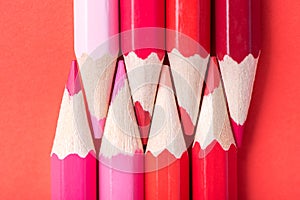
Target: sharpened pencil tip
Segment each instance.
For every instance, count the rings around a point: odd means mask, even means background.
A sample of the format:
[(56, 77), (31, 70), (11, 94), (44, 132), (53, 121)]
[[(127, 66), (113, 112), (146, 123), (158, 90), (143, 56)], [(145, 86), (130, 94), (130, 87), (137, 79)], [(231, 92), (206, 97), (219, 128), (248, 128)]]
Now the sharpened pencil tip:
[(81, 89), (80, 80), (80, 76), (78, 76), (79, 72), (79, 71), (76, 59), (75, 61), (74, 59), (71, 64), (71, 66), (67, 82), (66, 87), (68, 91), (70, 96), (72, 96), (79, 92)]
[(125, 69), (125, 65), (123, 60), (120, 60), (117, 65), (117, 70), (114, 82), (113, 92), (111, 100), (111, 102), (114, 101), (114, 100), (120, 89), (121, 88), (124, 86), (124, 81), (127, 77)]
[(163, 65), (161, 72), (160, 82), (159, 80), (159, 82), (160, 86), (164, 86), (172, 89), (173, 88), (172, 85), (170, 70), (170, 67), (167, 65)]
[(216, 57), (212, 56), (210, 59), (208, 70), (207, 77), (205, 81), (205, 86), (204, 95), (207, 95), (213, 92), (214, 90), (214, 89), (218, 88), (218, 87), (220, 83), (220, 73), (218, 67), (218, 62)]
[(230, 119), (232, 128), (234, 135), (237, 146), (237, 147), (241, 147), (242, 143), (243, 134), (244, 130), (244, 125), (239, 125), (232, 119)]

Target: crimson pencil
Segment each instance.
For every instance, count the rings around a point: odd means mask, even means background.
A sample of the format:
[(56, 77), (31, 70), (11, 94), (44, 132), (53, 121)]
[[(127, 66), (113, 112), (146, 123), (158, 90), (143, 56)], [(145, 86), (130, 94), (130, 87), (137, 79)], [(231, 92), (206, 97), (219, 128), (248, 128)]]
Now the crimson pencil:
[(121, 46), (125, 62), (133, 100), (137, 117), (138, 124), (140, 128), (143, 144), (147, 144), (147, 139), (153, 108), (162, 62), (165, 54), (164, 50), (165, 46), (165, 32), (163, 28), (165, 28), (165, 2), (161, 0), (153, 0), (149, 1), (139, 0), (120, 0), (121, 38)]
[(62, 199), (66, 200), (81, 199), (85, 199), (96, 200), (96, 164), (95, 151), (85, 109), (85, 105), (82, 90), (81, 92), (80, 80), (76, 61), (73, 61), (63, 97), (62, 101), (57, 125), (56, 132), (51, 154), (51, 194), (53, 200)]
[(193, 135), (196, 122), (198, 115), (201, 93), (210, 51), (210, 0), (166, 0), (166, 25), (167, 29), (166, 34), (166, 45), (174, 82), (175, 89), (178, 102), (181, 119), (183, 126), (184, 132), (186, 135), (188, 145), (192, 144), (192, 137), (187, 137)]
[(76, 57), (78, 61), (80, 69), (90, 115), (94, 138), (98, 140), (102, 136), (109, 104), (113, 78), (119, 49), (119, 39), (117, 34), (119, 33), (118, 8), (118, 0), (74, 0), (74, 46)]
[(200, 112), (196, 130), (194, 143), (192, 149), (192, 188), (193, 200), (197, 200), (224, 199), (233, 200), (237, 199), (237, 165), (236, 148), (233, 134), (231, 128), (225, 98), (217, 64), (216, 58), (212, 56), (209, 67), (206, 82), (206, 86)]
[(216, 52), (219, 63), (227, 99), (233, 128), (238, 146), (240, 146), (242, 141), (243, 128), (246, 120), (251, 98), (256, 69), (260, 52), (260, 0), (216, 0), (215, 4), (216, 36)]
[(138, 126), (135, 117), (133, 105), (131, 98), (130, 91), (123, 61), (119, 61), (114, 87), (113, 94), (109, 110), (106, 124), (102, 140), (99, 156), (99, 187), (100, 199), (121, 200), (129, 200), (133, 199), (140, 200), (144, 199), (144, 159), (143, 148), (140, 137)]
[(187, 149), (185, 144), (177, 109), (171, 81), (169, 67), (167, 66), (163, 66), (156, 100), (150, 132), (146, 151), (145, 164), (145, 200), (158, 200), (162, 199), (173, 200), (179, 199), (184, 200), (189, 200), (189, 161)]

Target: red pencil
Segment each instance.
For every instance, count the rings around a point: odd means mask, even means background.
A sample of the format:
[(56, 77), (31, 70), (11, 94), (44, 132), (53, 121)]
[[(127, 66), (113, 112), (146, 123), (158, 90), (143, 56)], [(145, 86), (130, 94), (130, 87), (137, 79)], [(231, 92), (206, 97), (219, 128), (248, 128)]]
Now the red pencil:
[(227, 111), (226, 102), (221, 82), (218, 68), (216, 58), (212, 56), (206, 81), (206, 86), (195, 135), (195, 139), (192, 150), (192, 192), (194, 200), (226, 199), (231, 200), (237, 199), (237, 171), (236, 167), (237, 163), (236, 152), (236, 148), (232, 131), (230, 125), (229, 117)]
[(169, 67), (167, 66), (163, 66), (153, 116), (146, 152), (145, 165), (145, 200), (159, 200), (163, 199), (170, 200), (174, 200), (178, 199), (185, 200), (189, 200), (189, 163), (188, 154), (184, 140), (183, 134), (180, 123), (177, 109), (171, 81)]
[(80, 78), (76, 61), (73, 61), (63, 97), (60, 110), (55, 137), (51, 154), (51, 194), (53, 200), (62, 199), (66, 200), (81, 199), (85, 199), (96, 200), (96, 164), (95, 151), (86, 113), (83, 95), (80, 84)]
[(100, 199), (119, 200), (132, 200), (130, 199), (141, 200), (144, 198), (144, 160), (143, 147), (141, 141), (137, 123), (136, 121), (127, 78), (123, 61), (119, 61), (114, 87), (113, 94), (109, 110), (106, 124), (102, 140), (99, 157), (99, 187)]
[(210, 52), (210, 0), (166, 0), (166, 25), (167, 29), (166, 36), (168, 55), (172, 72), (177, 99), (178, 101), (181, 119), (188, 146), (192, 143), (193, 137), (187, 137), (189, 136), (193, 136), (195, 126), (198, 115), (202, 88)]
[(215, 6), (216, 34), (216, 51), (219, 62), (230, 113), (232, 125), (238, 146), (240, 146), (242, 141), (243, 128), (246, 120), (251, 98), (256, 69), (260, 52), (260, 0), (216, 0)]
[(165, 54), (164, 50), (165, 44), (165, 32), (163, 28), (165, 27), (165, 2), (161, 0), (153, 0), (149, 1), (139, 0), (120, 0), (121, 38), (121, 45), (124, 56), (130, 86), (138, 122), (144, 146), (147, 142), (147, 139), (153, 108), (162, 62)]

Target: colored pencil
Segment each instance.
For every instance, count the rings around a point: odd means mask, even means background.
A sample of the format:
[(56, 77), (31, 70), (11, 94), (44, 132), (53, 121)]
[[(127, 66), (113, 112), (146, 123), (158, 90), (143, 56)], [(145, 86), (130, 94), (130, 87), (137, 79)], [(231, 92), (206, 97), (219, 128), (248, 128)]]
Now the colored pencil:
[(237, 159), (236, 155), (237, 151), (227, 111), (226, 101), (221, 82), (216, 58), (212, 57), (209, 66), (205, 89), (197, 126), (192, 151), (192, 190), (193, 200), (197, 200), (224, 199), (233, 200), (237, 199)]
[(175, 87), (176, 94), (179, 106), (180, 115), (186, 140), (188, 146), (192, 145), (194, 130), (198, 115), (202, 89), (204, 79), (210, 52), (210, 0), (166, 0), (166, 25), (167, 29), (166, 34), (166, 45)]
[(235, 138), (238, 146), (241, 146), (243, 131), (250, 103), (253, 86), (258, 60), (260, 53), (260, 4), (260, 0), (230, 0), (216, 0), (215, 4), (216, 36), (216, 52), (219, 62), (226, 95), (228, 103), (232, 126), (235, 134)]
[(143, 147), (141, 141), (138, 126), (136, 120), (128, 82), (123, 61), (119, 61), (114, 87), (113, 94), (109, 110), (106, 124), (102, 140), (99, 156), (99, 187), (100, 199), (121, 200), (129, 200), (133, 199), (140, 200), (144, 199), (144, 160)]
[(154, 110), (146, 152), (145, 163), (145, 200), (158, 200), (162, 199), (171, 200), (179, 199), (184, 200), (189, 200), (189, 159), (180, 122), (170, 75), (170, 70), (168, 66), (163, 66)]
[(74, 44), (75, 52), (80, 68), (88, 106), (93, 129), (94, 138), (99, 139), (102, 135), (109, 104), (113, 78), (115, 70), (116, 61), (119, 49), (119, 39), (117, 35), (119, 31), (118, 14), (118, 0), (74, 0)]
[(158, 81), (163, 59), (165, 54), (164, 50), (165, 46), (165, 2), (161, 0), (143, 1), (145, 0), (120, 0), (121, 38), (121, 46), (126, 66), (130, 86), (138, 122), (144, 146), (147, 142), (147, 138), (149, 131), (150, 124), (157, 87)]
[(80, 84), (80, 78), (76, 61), (73, 61), (67, 83), (64, 92), (57, 124), (56, 133), (51, 154), (51, 194), (53, 200), (62, 199), (66, 200), (81, 199), (85, 199), (96, 200), (96, 162), (95, 151), (87, 117), (83, 95)]

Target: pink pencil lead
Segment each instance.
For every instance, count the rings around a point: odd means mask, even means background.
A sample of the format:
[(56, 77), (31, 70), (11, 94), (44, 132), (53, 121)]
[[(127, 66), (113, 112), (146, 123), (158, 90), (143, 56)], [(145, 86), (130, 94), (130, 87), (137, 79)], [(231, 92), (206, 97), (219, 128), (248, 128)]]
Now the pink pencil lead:
[(76, 60), (73, 60), (71, 64), (71, 66), (67, 82), (66, 87), (68, 91), (70, 96), (72, 96), (78, 93), (81, 89), (80, 79), (78, 65)]

